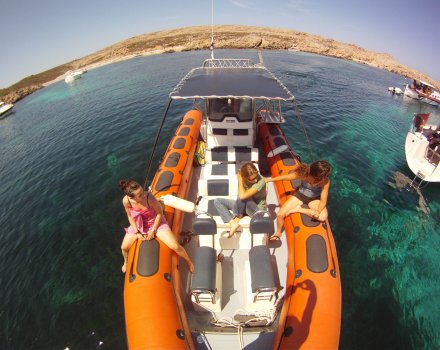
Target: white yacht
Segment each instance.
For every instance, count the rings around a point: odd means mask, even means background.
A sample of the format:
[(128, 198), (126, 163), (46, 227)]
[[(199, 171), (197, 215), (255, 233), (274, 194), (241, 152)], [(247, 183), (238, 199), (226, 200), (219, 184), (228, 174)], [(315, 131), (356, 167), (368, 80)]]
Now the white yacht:
[(4, 115), (13, 108), (14, 105), (13, 104), (9, 104), (5, 103), (2, 101), (0, 101), (0, 116), (2, 116)]
[(80, 78), (85, 71), (81, 70), (76, 70), (74, 71), (69, 71), (66, 73), (65, 82), (67, 83), (71, 83)]
[(439, 164), (440, 160), (440, 125), (439, 121), (430, 120), (430, 114), (415, 114), (412, 124), (406, 138), (405, 149), (406, 159), (409, 167), (416, 177), (414, 180), (419, 179), (419, 185), (422, 181), (431, 182), (440, 182), (440, 168)]
[(428, 83), (423, 81), (416, 80), (414, 79), (413, 83), (405, 85), (404, 95), (405, 95), (414, 99), (417, 99), (423, 102), (436, 106), (440, 104), (440, 93), (435, 87)]

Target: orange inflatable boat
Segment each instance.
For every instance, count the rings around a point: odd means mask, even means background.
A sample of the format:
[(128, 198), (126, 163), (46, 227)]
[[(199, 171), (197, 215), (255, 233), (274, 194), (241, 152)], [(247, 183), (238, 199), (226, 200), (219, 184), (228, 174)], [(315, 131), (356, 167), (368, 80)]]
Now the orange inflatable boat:
[[(265, 207), (257, 211), (237, 213), (240, 226), (236, 234), (230, 235), (231, 227), (221, 203), (230, 203), (232, 210), (238, 197), (239, 176), (243, 165), (250, 162), (266, 177), (288, 174), (298, 166), (299, 160), (280, 127), (284, 122), (285, 108), (294, 102), (294, 96), (276, 77), (263, 66), (244, 59), (209, 59), (201, 67), (191, 70), (171, 93), (167, 112), (172, 102), (182, 100), (192, 101), (194, 108), (184, 116), (166, 151), (151, 185), (152, 192), (159, 200), (165, 195), (172, 195), (191, 202), (193, 209), (184, 211), (164, 205), (165, 215), (176, 237), (183, 245), (195, 266), (193, 275), (174, 253), (158, 240), (135, 242), (130, 251), (124, 287), (125, 316), (129, 350), (152, 349), (314, 349), (338, 349), (341, 319), (341, 281), (335, 244), (328, 220), (322, 223), (298, 212), (286, 218), (282, 238), (276, 242), (268, 239), (275, 230), (277, 210), (295, 191), (296, 183), (288, 181), (268, 182)], [(193, 160), (198, 140), (203, 140), (207, 150), (197, 147), (199, 163)]]
[[(126, 329), (129, 349), (187, 349), (183, 328), (183, 323), (179, 316), (179, 309), (174, 292), (172, 277), (172, 251), (159, 240), (149, 241), (145, 241), (141, 244), (138, 240), (130, 251), (127, 272), (125, 277), (124, 294)], [(185, 115), (167, 149), (151, 185), (152, 192), (159, 199), (162, 195), (171, 194), (184, 198), (188, 189), (188, 182), (192, 172), (193, 157), (201, 125), (201, 112), (193, 110)], [(165, 215), (170, 226), (177, 237), (179, 237), (182, 212), (170, 207), (165, 207)]]
[[(285, 229), (289, 253), (289, 267), (287, 273), (287, 294), (283, 304), (279, 327), (275, 344), (274, 349), (338, 349), (341, 315), (341, 290), (338, 260), (333, 236), (328, 222), (322, 223), (312, 220), (307, 215), (296, 213), (285, 219)], [(285, 151), (268, 159), (272, 177), (292, 173), (297, 157), (291, 148), (285, 135), (277, 124), (261, 124), (259, 132), (266, 154), (284, 145), (288, 147)], [(281, 205), (294, 193), (295, 187), (294, 181), (280, 181), (275, 183), (278, 196)]]

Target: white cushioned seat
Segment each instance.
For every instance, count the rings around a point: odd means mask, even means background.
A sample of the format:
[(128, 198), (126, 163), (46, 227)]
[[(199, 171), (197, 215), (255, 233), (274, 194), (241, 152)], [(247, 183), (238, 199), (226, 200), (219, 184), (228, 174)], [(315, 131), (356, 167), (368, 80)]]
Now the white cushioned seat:
[(216, 147), (211, 149), (207, 149), (205, 153), (205, 159), (207, 163), (216, 162), (220, 163), (243, 162), (258, 162), (258, 149), (244, 146), (230, 147), (223, 146), (221, 147)]
[(241, 122), (231, 113), (220, 121), (214, 121), (210, 119), (207, 126), (207, 146), (209, 149), (223, 145), (232, 144), (239, 146), (252, 146), (254, 137), (253, 120)]

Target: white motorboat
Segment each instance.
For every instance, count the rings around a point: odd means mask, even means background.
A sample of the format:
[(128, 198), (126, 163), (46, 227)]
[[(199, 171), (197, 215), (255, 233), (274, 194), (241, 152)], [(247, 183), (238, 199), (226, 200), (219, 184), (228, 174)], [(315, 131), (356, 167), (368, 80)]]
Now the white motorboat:
[(407, 135), (405, 145), (405, 152), (408, 165), (411, 170), (419, 180), (429, 182), (440, 182), (440, 122), (429, 121), (429, 114), (415, 114), (410, 130)]
[(436, 106), (440, 104), (440, 93), (435, 87), (428, 83), (423, 81), (414, 80), (412, 84), (407, 84), (405, 87), (404, 94), (409, 97), (413, 98), (432, 105), (436, 105)]
[(395, 94), (399, 95), (403, 94), (403, 90), (397, 87), (389, 87), (388, 90), (389, 91), (393, 94)]
[(13, 108), (14, 105), (12, 104), (7, 104), (2, 101), (0, 101), (0, 116), (2, 116), (4, 115)]
[(81, 70), (77, 70), (75, 71), (69, 71), (66, 73), (65, 82), (67, 83), (71, 83), (80, 78), (85, 71)]

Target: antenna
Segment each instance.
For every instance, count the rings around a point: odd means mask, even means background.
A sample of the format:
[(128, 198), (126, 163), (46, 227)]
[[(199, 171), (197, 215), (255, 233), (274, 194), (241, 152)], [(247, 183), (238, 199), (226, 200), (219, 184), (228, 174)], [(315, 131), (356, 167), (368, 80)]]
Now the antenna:
[(210, 46), (211, 54), (211, 59), (214, 59), (214, 30), (213, 26), (214, 18), (214, 0), (212, 0), (211, 3), (212, 3), (211, 6), (211, 42)]

